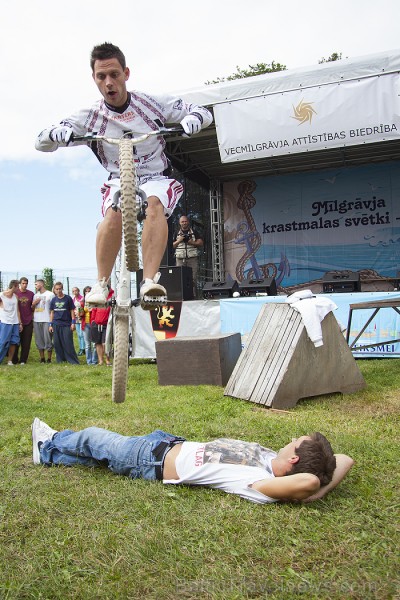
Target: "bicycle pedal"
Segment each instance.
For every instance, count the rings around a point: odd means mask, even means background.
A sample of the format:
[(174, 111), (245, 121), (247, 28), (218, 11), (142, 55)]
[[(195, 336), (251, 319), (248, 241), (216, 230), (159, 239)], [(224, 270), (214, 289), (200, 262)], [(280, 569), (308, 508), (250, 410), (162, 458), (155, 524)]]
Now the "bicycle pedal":
[(155, 296), (143, 295), (145, 296), (141, 298), (141, 308), (144, 310), (152, 310), (156, 308), (164, 306), (168, 303), (168, 299), (166, 295), (160, 296)]
[(89, 308), (87, 309), (100, 308), (107, 308), (108, 304), (108, 302), (107, 301), (103, 302), (97, 301), (99, 302), (93, 301), (95, 302), (86, 301), (85, 303), (85, 307)]

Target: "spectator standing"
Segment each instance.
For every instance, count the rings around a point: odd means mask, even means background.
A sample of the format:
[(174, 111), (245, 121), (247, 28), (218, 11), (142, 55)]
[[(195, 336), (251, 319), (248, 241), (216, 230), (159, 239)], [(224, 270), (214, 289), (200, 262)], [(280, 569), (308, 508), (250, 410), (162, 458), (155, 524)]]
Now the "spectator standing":
[(80, 289), (75, 286), (72, 290), (72, 299), (74, 303), (75, 309), (76, 331), (78, 338), (79, 347), (78, 356), (81, 356), (85, 354), (85, 341), (82, 329), (82, 321), (83, 313), (81, 304), (83, 297), (80, 293)]
[(11, 280), (8, 289), (0, 294), (0, 365), (7, 353), (8, 355), (8, 365), (13, 366), (12, 358), (17, 344), (20, 342), (20, 333), (23, 328), (19, 311), (18, 299), (16, 292), (19, 286), (18, 280)]
[(98, 364), (98, 358), (96, 349), (95, 345), (91, 340), (91, 308), (85, 306), (85, 295), (91, 291), (91, 286), (86, 286), (83, 290), (83, 299), (81, 303), (81, 308), (82, 306), (84, 316), (82, 318), (82, 322), (81, 324), (84, 336), (85, 342), (85, 349), (86, 361), (88, 365), (94, 365)]
[(203, 245), (203, 241), (198, 232), (191, 227), (189, 220), (187, 216), (181, 216), (179, 223), (180, 227), (178, 231), (174, 236), (173, 241), (173, 249), (175, 250), (176, 264), (178, 266), (186, 266), (191, 267), (192, 271), (193, 283), (194, 299), (197, 295), (197, 285), (198, 263), (199, 250)]
[[(112, 366), (108, 356), (105, 352), (106, 329), (111, 308), (109, 306), (106, 308), (96, 307), (91, 310), (91, 339), (95, 344), (98, 357), (98, 365), (103, 365), (105, 356), (107, 366)], [(114, 292), (108, 285), (109, 292), (107, 299), (108, 300), (113, 296)]]
[(40, 363), (46, 363), (45, 352), (47, 350), (47, 363), (51, 363), (53, 344), (52, 335), (49, 330), (50, 318), (50, 303), (55, 295), (52, 291), (46, 290), (43, 279), (38, 279), (35, 283), (35, 290), (36, 292), (32, 303), (33, 309), (33, 324), (35, 341), (40, 357)]
[(33, 331), (33, 309), (32, 304), (34, 296), (33, 292), (27, 289), (28, 285), (28, 279), (25, 277), (21, 277), (19, 281), (19, 288), (16, 292), (21, 320), (23, 327), (20, 333), (20, 343), (16, 346), (12, 360), (14, 365), (19, 363), (24, 366), (27, 363), (30, 350)]
[(57, 363), (66, 362), (73, 364), (80, 364), (74, 347), (73, 338), (73, 332), (75, 328), (76, 321), (75, 316), (75, 307), (71, 297), (63, 293), (63, 284), (57, 281), (54, 286), (55, 296), (50, 303), (50, 319), (49, 330), (54, 336), (54, 347), (56, 354)]

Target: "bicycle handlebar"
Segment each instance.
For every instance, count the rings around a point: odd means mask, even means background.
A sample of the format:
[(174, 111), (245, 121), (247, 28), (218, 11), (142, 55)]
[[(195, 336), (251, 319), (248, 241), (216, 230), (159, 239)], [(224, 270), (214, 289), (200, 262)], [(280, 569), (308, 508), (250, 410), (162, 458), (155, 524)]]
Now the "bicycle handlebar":
[(157, 130), (153, 130), (145, 133), (128, 132), (120, 138), (113, 138), (108, 136), (100, 135), (96, 132), (88, 133), (82, 136), (75, 136), (73, 133), (70, 139), (71, 142), (77, 142), (82, 141), (89, 142), (98, 140), (102, 140), (114, 144), (118, 144), (121, 139), (128, 139), (132, 140), (132, 143), (137, 143), (144, 141), (150, 137), (160, 135), (168, 135), (174, 133), (182, 134), (184, 131), (182, 125), (171, 127), (161, 127)]

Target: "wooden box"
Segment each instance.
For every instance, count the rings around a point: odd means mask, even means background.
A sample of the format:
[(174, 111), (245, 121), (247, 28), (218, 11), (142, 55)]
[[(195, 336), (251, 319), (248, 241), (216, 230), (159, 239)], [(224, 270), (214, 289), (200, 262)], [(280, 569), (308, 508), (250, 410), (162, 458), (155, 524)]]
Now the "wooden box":
[(193, 337), (178, 337), (157, 341), (155, 345), (157, 362), (159, 385), (212, 385), (225, 386), (230, 377), (241, 352), (241, 337), (238, 333), (209, 336)]

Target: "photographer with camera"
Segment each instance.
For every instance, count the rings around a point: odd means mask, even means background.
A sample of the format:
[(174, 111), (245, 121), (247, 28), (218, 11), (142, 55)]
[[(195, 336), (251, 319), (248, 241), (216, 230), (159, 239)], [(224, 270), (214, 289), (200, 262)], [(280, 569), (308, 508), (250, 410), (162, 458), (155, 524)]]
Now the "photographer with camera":
[(203, 241), (198, 232), (191, 227), (187, 216), (181, 216), (179, 221), (180, 229), (174, 236), (173, 241), (173, 249), (175, 250), (176, 264), (178, 266), (188, 266), (192, 268), (194, 297), (196, 299), (196, 286), (198, 267), (198, 260), (199, 250), (203, 245)]

